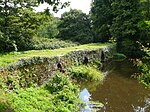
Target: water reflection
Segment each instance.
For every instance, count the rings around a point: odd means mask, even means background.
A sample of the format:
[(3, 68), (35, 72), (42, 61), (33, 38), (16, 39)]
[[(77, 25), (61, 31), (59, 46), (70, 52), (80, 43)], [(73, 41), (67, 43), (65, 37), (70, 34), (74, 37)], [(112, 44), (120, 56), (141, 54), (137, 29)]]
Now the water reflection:
[(93, 100), (101, 102), (104, 104), (104, 108), (98, 111), (99, 112), (150, 112), (150, 89), (146, 89), (143, 85), (139, 84), (137, 80), (131, 77), (137, 70), (132, 65), (129, 61), (126, 60), (122, 62), (110, 62), (108, 67), (106, 62), (106, 67), (103, 67), (104, 72), (107, 72), (107, 75), (103, 83), (93, 82), (85, 82), (81, 84), (82, 87), (80, 88), (87, 88), (91, 94), (91, 100)]
[(91, 98), (91, 95), (86, 88), (82, 90), (79, 96), (80, 100), (83, 102), (89, 102)]
[(91, 95), (87, 89), (85, 87), (81, 92), (79, 96), (80, 100), (85, 104), (81, 106), (80, 111), (83, 112), (95, 112), (99, 110), (101, 110), (102, 106), (103, 107), (105, 106), (101, 103), (95, 102), (90, 101), (91, 97)]
[(134, 112), (149, 112), (150, 110), (149, 111), (150, 103), (150, 94), (149, 97), (145, 99), (145, 104), (142, 108), (142, 106), (136, 106), (132, 105)]

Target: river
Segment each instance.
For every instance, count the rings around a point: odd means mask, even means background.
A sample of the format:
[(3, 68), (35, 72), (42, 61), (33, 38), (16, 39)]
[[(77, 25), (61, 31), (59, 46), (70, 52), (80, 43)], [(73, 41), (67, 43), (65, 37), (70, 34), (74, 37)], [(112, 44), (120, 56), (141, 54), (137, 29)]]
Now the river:
[(144, 85), (140, 84), (135, 78), (131, 77), (132, 76), (137, 72), (137, 69), (127, 60), (123, 60), (125, 61), (110, 61), (103, 64), (103, 70), (106, 76), (103, 82), (104, 83), (94, 82), (85, 82), (80, 85), (82, 85), (81, 88), (87, 88), (91, 95), (93, 101), (98, 101), (103, 103), (104, 105), (104, 107), (100, 110), (97, 112), (150, 112), (150, 89), (146, 89)]

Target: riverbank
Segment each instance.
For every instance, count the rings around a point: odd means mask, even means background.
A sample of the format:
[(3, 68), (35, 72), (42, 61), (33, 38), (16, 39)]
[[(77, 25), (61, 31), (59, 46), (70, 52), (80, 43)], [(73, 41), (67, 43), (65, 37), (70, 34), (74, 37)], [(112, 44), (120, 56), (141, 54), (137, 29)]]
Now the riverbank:
[[(0, 55), (2, 66), (3, 64), (5, 68), (1, 70), (0, 85), (0, 93), (2, 93), (0, 96), (0, 111), (7, 112), (7, 111), (14, 112), (41, 112), (45, 111), (52, 112), (50, 111), (57, 112), (59, 111), (64, 112), (78, 112), (80, 105), (79, 94), (80, 90), (78, 86), (73, 83), (71, 79), (74, 77), (73, 75), (71, 76), (72, 73), (78, 69), (71, 68), (69, 75), (65, 68), (70, 67), (73, 65), (77, 66), (84, 64), (88, 67), (81, 67), (85, 70), (82, 73), (82, 79), (87, 77), (87, 80), (91, 80), (102, 81), (103, 74), (98, 72), (98, 68), (92, 68), (85, 64), (96, 61), (100, 62), (101, 58), (105, 59), (105, 53), (110, 55), (109, 48), (113, 47), (113, 44), (102, 44), (96, 43), (98, 44), (88, 44), (75, 47), (71, 47), (59, 49), (51, 50), (45, 50), (29, 51), (13, 53), (3, 54)], [(86, 75), (88, 68), (89, 67), (94, 71), (94, 79), (91, 72)], [(15, 68), (11, 69), (7, 69), (10, 64)], [(19, 66), (15, 66), (20, 62)]]
[(87, 88), (91, 95), (92, 100), (97, 101), (98, 101), (104, 104), (104, 108), (97, 112), (143, 112), (149, 112), (150, 108), (150, 103), (149, 105), (150, 99), (150, 89), (147, 88), (137, 80), (133, 77), (138, 70), (138, 68), (133, 65), (132, 61), (126, 59), (122, 61), (111, 60), (113, 61), (108, 61), (103, 63), (103, 71), (106, 75), (105, 80), (104, 78), (103, 83), (97, 82), (88, 81), (90, 82), (82, 82), (80, 83), (81, 87), (81, 89)]
[(79, 94), (80, 92), (78, 86), (74, 84), (70, 78), (70, 77), (60, 73), (56, 73), (48, 82), (41, 86), (31, 85), (29, 87), (23, 88), (18, 87), (17, 82), (16, 80), (16, 83), (15, 88), (12, 90), (7, 90), (6, 85), (0, 85), (1, 86), (3, 86), (3, 89), (0, 88), (0, 97), (0, 112), (78, 112), (79, 110), (80, 101), (79, 98)]

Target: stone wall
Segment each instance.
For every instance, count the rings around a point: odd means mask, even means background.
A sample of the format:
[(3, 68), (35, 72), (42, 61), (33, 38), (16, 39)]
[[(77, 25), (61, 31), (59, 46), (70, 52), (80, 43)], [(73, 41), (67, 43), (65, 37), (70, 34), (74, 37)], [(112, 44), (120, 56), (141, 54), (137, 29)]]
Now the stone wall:
[(103, 48), (94, 50), (84, 50), (74, 51), (69, 53), (65, 55), (53, 57), (52, 58), (40, 57), (35, 57), (26, 60), (22, 59), (15, 63), (10, 64), (7, 69), (3, 70), (1, 70), (1, 74), (5, 77), (7, 83), (8, 79), (8, 78), (6, 77), (11, 75), (14, 79), (15, 80), (19, 80), (19, 85), (23, 87), (27, 86), (31, 83), (38, 83), (39, 85), (44, 83), (46, 81), (57, 71), (65, 72), (66, 69), (71, 66), (85, 64), (96, 61), (103, 61), (113, 56), (114, 48), (115, 47), (110, 47), (108, 48), (107, 47)]

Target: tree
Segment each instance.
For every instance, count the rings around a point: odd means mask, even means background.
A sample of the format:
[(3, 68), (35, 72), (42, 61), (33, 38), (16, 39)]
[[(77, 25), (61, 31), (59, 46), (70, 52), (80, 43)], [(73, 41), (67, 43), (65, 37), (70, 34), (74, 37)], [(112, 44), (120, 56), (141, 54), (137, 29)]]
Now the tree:
[(138, 45), (137, 41), (138, 41), (140, 36), (139, 34), (138, 23), (141, 19), (141, 17), (139, 9), (140, 5), (140, 1), (138, 0), (127, 0), (129, 1), (123, 0), (114, 0), (112, 4), (112, 8), (114, 19), (113, 17), (113, 22), (110, 29), (112, 36), (116, 38), (117, 44), (117, 50), (120, 52), (125, 54), (130, 57), (137, 57), (141, 55), (139, 43)]
[[(4, 44), (2, 45), (0, 45), (0, 52), (7, 52), (17, 50), (25, 50), (30, 49), (31, 40), (35, 30), (39, 28), (37, 27), (40, 26), (41, 22), (39, 17), (37, 17), (36, 13), (33, 12), (32, 6), (36, 6), (40, 3), (43, 3), (43, 0), (29, 0), (31, 1), (25, 0), (27, 1), (21, 0), (0, 0), (0, 35), (1, 33), (0, 39), (0, 43)], [(60, 0), (45, 0), (45, 2), (49, 3), (52, 7), (53, 5), (53, 11), (57, 12), (58, 10), (58, 9), (66, 7), (68, 4), (68, 2), (62, 3), (61, 4)]]
[(138, 27), (140, 31), (140, 42), (143, 46), (148, 47), (150, 47), (150, 0), (141, 0), (141, 4), (140, 11), (142, 16), (142, 20), (140, 22), (139, 20)]
[(44, 3), (45, 2), (52, 6), (53, 6), (53, 11), (56, 12), (57, 12), (61, 9), (68, 7), (70, 4), (70, 2), (63, 2), (62, 4), (61, 0), (35, 0), (33, 1), (38, 1), (38, 3)]
[[(6, 41), (4, 46), (9, 46), (7, 47), (1, 48), (3, 52), (10, 51), (21, 50), (25, 50), (30, 49), (29, 47), (31, 43), (32, 36), (34, 35), (35, 31), (38, 27), (40, 24), (40, 18), (37, 17), (36, 13), (33, 12), (32, 9), (26, 9), (20, 8), (14, 9), (14, 7), (9, 7), (8, 13), (2, 13), (6, 10), (5, 9), (0, 13), (3, 14), (4, 19), (1, 21), (1, 25), (0, 29), (3, 34), (4, 34), (3, 37), (5, 41)], [(11, 9), (11, 13), (10, 11)], [(17, 46), (17, 50), (16, 48)]]
[(94, 33), (95, 31), (95, 42), (105, 42), (109, 41), (109, 40), (111, 37), (110, 31), (109, 30), (112, 23), (113, 16), (112, 13), (111, 6), (112, 0), (94, 0), (93, 4), (92, 2), (91, 15), (92, 22), (93, 28)]
[(144, 17), (146, 19), (150, 19), (150, 0), (141, 0), (141, 13)]
[(150, 21), (146, 20), (142, 20), (138, 23), (138, 27), (140, 30), (140, 38), (139, 42), (144, 46), (146, 47), (150, 47)]
[(58, 25), (60, 21), (60, 19), (55, 17), (51, 14), (50, 15), (49, 9), (47, 9), (43, 12), (40, 12), (40, 14), (42, 17), (42, 25), (40, 25), (39, 29), (37, 31), (37, 35), (40, 37), (52, 38), (56, 38), (58, 35), (59, 34)]
[(93, 42), (93, 37), (91, 29), (91, 24), (90, 24), (91, 22), (90, 17), (81, 11), (80, 10), (72, 9), (68, 12), (64, 12), (66, 13), (62, 14), (61, 18), (61, 22), (59, 26), (60, 31), (59, 38), (66, 39), (66, 40), (70, 40), (81, 43), (86, 43)]

